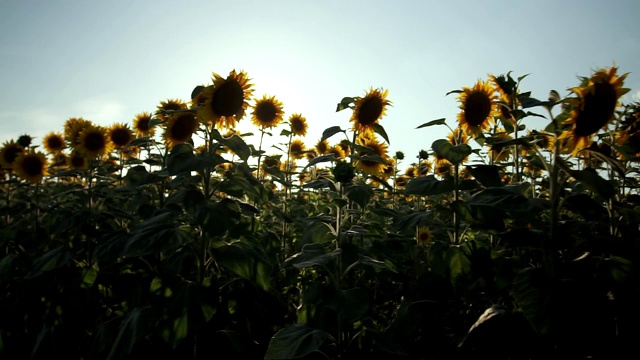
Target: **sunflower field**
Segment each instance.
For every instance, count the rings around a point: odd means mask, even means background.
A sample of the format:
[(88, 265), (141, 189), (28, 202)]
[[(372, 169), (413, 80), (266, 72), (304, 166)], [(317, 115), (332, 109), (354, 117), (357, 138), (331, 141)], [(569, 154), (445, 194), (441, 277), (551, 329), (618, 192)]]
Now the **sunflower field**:
[[(546, 359), (610, 359), (638, 353), (636, 341), (640, 338), (640, 196), (639, 191), (640, 103), (621, 103), (626, 75), (611, 66), (579, 79), (564, 98), (555, 90), (543, 101), (520, 88), (525, 76), (493, 75), (449, 94), (460, 104), (455, 126), (442, 118), (419, 125), (417, 131), (444, 125), (451, 133), (416, 154), (390, 153), (383, 120), (391, 103), (388, 90), (370, 88), (361, 96), (338, 98), (336, 111), (351, 111), (350, 123), (325, 129), (321, 138), (306, 142), (307, 120), (300, 112), (284, 117), (284, 105), (274, 96), (256, 97), (248, 73), (234, 70), (224, 77), (214, 72), (210, 85), (196, 86), (188, 100), (162, 100), (153, 112), (141, 112), (130, 122), (104, 127), (83, 118), (71, 118), (37, 143), (28, 135), (4, 141), (0, 149), (2, 189), (0, 207), (0, 359), (217, 359), (357, 359), (371, 355), (386, 359)], [(547, 127), (533, 130), (522, 120), (534, 117), (546, 120)], [(256, 134), (237, 132), (238, 121), (251, 121)], [(263, 150), (264, 137), (281, 139), (282, 146)]]

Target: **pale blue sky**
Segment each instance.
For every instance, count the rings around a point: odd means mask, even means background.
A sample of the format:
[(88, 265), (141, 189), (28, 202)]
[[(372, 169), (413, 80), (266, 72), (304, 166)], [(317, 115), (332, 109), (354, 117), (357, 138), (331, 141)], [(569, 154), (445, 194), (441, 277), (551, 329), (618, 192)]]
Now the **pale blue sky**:
[[(455, 128), (458, 105), (455, 95), (444, 96), (448, 91), (475, 84), (478, 79), (511, 71), (515, 77), (528, 74), (521, 89), (543, 100), (552, 88), (567, 96), (567, 89), (578, 84), (577, 76), (589, 76), (593, 69), (610, 66), (615, 62), (621, 72), (630, 72), (625, 85), (633, 90), (624, 100), (640, 99), (640, 0), (523, 1), (509, 0), (469, 1), (340, 1), (334, 0), (246, 1), (152, 0), (122, 1), (70, 1), (0, 0), (0, 143), (28, 132), (39, 144), (47, 131), (62, 131), (66, 119), (79, 116), (107, 126), (119, 121), (131, 124), (137, 112), (154, 111), (159, 102), (173, 97), (188, 100), (195, 85), (210, 84), (212, 71), (225, 76), (233, 69), (245, 70), (255, 85), (254, 96), (275, 95), (284, 105), (286, 116), (299, 111), (309, 120), (310, 132), (305, 141), (313, 146), (325, 128), (336, 125), (349, 128), (350, 109), (336, 114), (335, 107), (342, 97), (362, 95), (371, 87), (387, 88), (393, 105), (381, 122), (391, 138), (390, 151), (403, 150), (411, 163), (420, 149), (429, 149), (432, 142), (447, 135), (446, 127), (415, 130), (422, 123), (445, 116), (449, 125)], [(530, 127), (539, 129), (547, 125), (543, 119), (531, 119)], [(240, 122), (240, 130), (251, 130), (249, 115)]]

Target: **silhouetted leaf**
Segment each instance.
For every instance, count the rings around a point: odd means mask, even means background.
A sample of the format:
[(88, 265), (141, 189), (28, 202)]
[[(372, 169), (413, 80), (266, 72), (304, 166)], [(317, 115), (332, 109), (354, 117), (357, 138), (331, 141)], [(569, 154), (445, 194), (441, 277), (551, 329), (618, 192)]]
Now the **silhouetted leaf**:
[(439, 119), (433, 120), (426, 123), (422, 124), (415, 128), (418, 129), (428, 127), (435, 125), (444, 125), (446, 124), (446, 120), (445, 118), (441, 118)]
[(294, 359), (302, 358), (314, 352), (318, 351), (329, 335), (321, 330), (309, 328), (306, 324), (295, 324), (279, 331), (271, 338), (265, 356), (265, 360), (271, 360)]

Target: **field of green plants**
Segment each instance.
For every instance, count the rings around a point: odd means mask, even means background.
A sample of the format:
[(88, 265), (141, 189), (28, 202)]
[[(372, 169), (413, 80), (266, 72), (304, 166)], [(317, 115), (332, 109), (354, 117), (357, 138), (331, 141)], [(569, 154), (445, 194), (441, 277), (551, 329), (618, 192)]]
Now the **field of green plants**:
[[(492, 75), (446, 95), (460, 105), (456, 120), (437, 119), (418, 126), (417, 132), (446, 126), (451, 133), (418, 154), (389, 153), (384, 115), (393, 102), (388, 90), (371, 88), (362, 95), (336, 99), (337, 111), (352, 112), (349, 123), (325, 129), (321, 138), (307, 141), (307, 121), (301, 113), (284, 117), (283, 104), (274, 96), (253, 97), (253, 82), (244, 71), (232, 71), (225, 77), (214, 73), (210, 85), (196, 86), (188, 100), (161, 100), (155, 111), (137, 114), (131, 122), (104, 127), (83, 118), (71, 118), (37, 143), (29, 134), (5, 141), (0, 148), (0, 250), (0, 359), (358, 359), (373, 356), (384, 359), (609, 359), (638, 357), (640, 313), (640, 205), (638, 162), (640, 151), (640, 103), (621, 103), (626, 75), (612, 66), (578, 79), (565, 97), (552, 90), (547, 99), (535, 99), (524, 87), (526, 76)], [(238, 121), (253, 123), (254, 134), (236, 132)], [(546, 128), (529, 128), (527, 118), (545, 119)], [(262, 149), (266, 138), (275, 139), (284, 146)]]

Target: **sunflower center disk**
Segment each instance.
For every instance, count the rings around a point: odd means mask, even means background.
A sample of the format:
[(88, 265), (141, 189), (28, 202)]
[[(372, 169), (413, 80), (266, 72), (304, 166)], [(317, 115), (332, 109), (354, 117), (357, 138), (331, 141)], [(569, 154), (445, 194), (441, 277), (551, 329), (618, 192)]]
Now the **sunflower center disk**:
[(234, 81), (232, 82), (226, 82), (219, 87), (214, 93), (211, 106), (214, 113), (220, 116), (226, 116), (224, 117), (232, 116), (239, 112), (242, 107), (244, 100), (244, 92), (240, 84)]
[(489, 115), (491, 110), (491, 100), (485, 93), (479, 92), (474, 92), (469, 94), (465, 103), (464, 109), (466, 121), (472, 126), (478, 126), (482, 124)]
[(96, 152), (101, 150), (105, 147), (105, 143), (104, 138), (102, 134), (96, 133), (91, 133), (93, 134), (88, 134), (85, 139), (85, 144), (84, 144), (87, 150), (91, 152)]
[(182, 142), (187, 141), (192, 135), (195, 130), (196, 126), (196, 119), (191, 116), (183, 116), (176, 120), (174, 124), (171, 129), (172, 138)]
[(39, 158), (35, 157), (28, 157), (24, 159), (23, 167), (23, 171), (30, 176), (36, 176), (41, 174), (43, 169), (43, 164), (41, 160)]
[(383, 109), (383, 104), (381, 99), (377, 98), (371, 98), (364, 102), (361, 106), (358, 113), (357, 118), (359, 124), (365, 126), (371, 125), (377, 121), (382, 113)]
[(275, 121), (277, 110), (273, 105), (268, 103), (264, 103), (259, 106), (256, 110), (256, 116), (263, 125), (267, 126), (271, 124)]
[(577, 116), (576, 121), (575, 134), (578, 136), (588, 136), (595, 133), (601, 128), (607, 124), (613, 115), (617, 102), (617, 94), (614, 86), (608, 83), (596, 83), (593, 91), (587, 94), (584, 99), (584, 106)]

